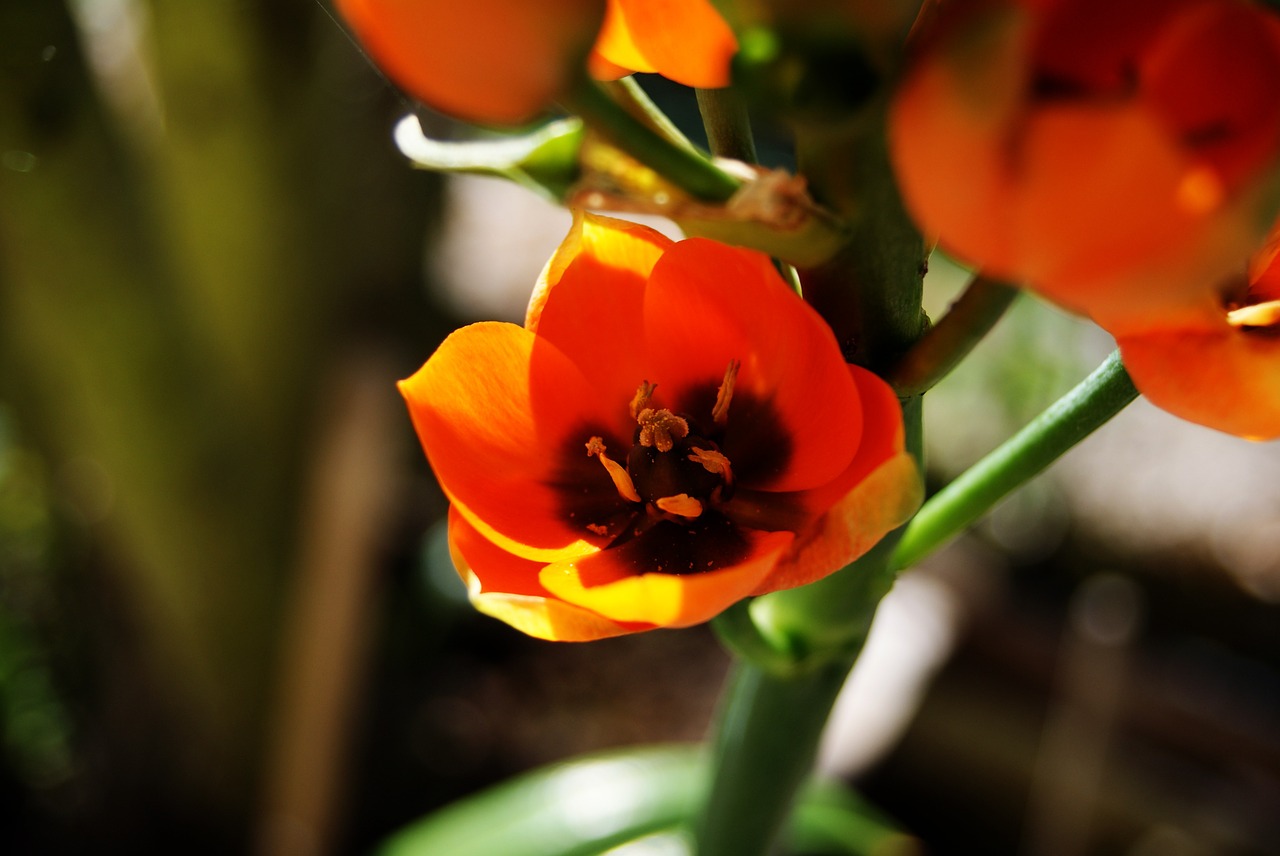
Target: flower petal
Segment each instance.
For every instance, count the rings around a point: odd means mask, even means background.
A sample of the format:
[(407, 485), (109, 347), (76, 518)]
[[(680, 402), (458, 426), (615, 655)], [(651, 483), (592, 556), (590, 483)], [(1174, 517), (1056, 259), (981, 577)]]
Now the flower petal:
[(1239, 221), (1244, 209), (1228, 208), (1220, 178), (1210, 168), (1193, 164), (1177, 150), (1156, 118), (1140, 108), (1068, 107), (1041, 110), (1029, 122), (1023, 146), (1024, 171), (1015, 216), (1021, 227), (1020, 268), (1042, 294), (1109, 327), (1129, 327), (1136, 323), (1157, 324), (1159, 316), (1185, 305), (1237, 267), (1261, 236)]
[(595, 48), (597, 54), (611, 64), (635, 71), (655, 71), (670, 79), (692, 87), (717, 88), (729, 85), (731, 60), (737, 49), (737, 42), (732, 30), (708, 0), (610, 0), (606, 18)]
[(338, 0), (338, 8), (380, 67), (411, 94), (437, 109), (466, 120), (518, 124), (538, 114), (565, 88), (576, 63), (585, 55), (604, 15), (603, 0), (539, 0), (536, 4), (506, 0), (472, 0), (462, 3), (421, 0)]
[(608, 539), (587, 531), (587, 524), (602, 523), (624, 508), (606, 472), (581, 449), (603, 420), (593, 413), (594, 396), (584, 376), (553, 345), (514, 325), (486, 321), (453, 332), (419, 371), (399, 384), (423, 446), (443, 489), (470, 523), (503, 548), (528, 559), (554, 561), (593, 552)]
[(817, 515), (811, 527), (802, 531), (754, 595), (807, 584), (836, 571), (863, 555), (888, 533), (909, 520), (923, 501), (923, 482), (915, 458), (904, 450), (904, 430), (899, 402), (889, 385), (873, 374), (856, 366), (849, 366), (865, 408), (863, 438), (853, 462), (840, 477), (828, 485), (797, 497), (797, 503), (815, 510)]
[(455, 510), (451, 509), (449, 519), (449, 536), (450, 552), (456, 569), (468, 589), (469, 598), (477, 610), (500, 620), (533, 637), (554, 641), (588, 641), (651, 629), (650, 625), (613, 622), (589, 611), (554, 598), (537, 580), (543, 565), (511, 554), (486, 539)]
[(1021, 114), (1032, 27), (1029, 16), (1016, 8), (1002, 6), (978, 11), (953, 39), (949, 30), (926, 49), (897, 90), (891, 112), (889, 132), (893, 163), (904, 200), (922, 229), (959, 258), (979, 263), (992, 275), (1016, 278), (1017, 262), (1012, 239), (1013, 222), (1010, 202), (1014, 181), (1003, 158), (1006, 129)]
[(616, 408), (620, 419), (628, 418), (627, 405), (646, 373), (644, 362), (643, 309), (645, 283), (656, 262), (674, 242), (647, 226), (576, 211), (571, 231), (546, 265), (531, 300), (525, 326), (555, 345), (559, 351), (572, 360), (595, 387), (601, 399)]
[(728, 414), (724, 448), (743, 487), (781, 491), (807, 489), (829, 482), (847, 467), (857, 447), (863, 418), (856, 390), (831, 329), (813, 309), (787, 287), (765, 255), (694, 237), (674, 245), (655, 265), (645, 295), (644, 311), (648, 353), (662, 406), (672, 406), (673, 399), (708, 398), (712, 401), (730, 360), (741, 361)]
[[(547, 566), (539, 577), (544, 586), (560, 598), (618, 622), (643, 622), (665, 627), (684, 627), (707, 621), (757, 588), (794, 537), (792, 532), (760, 532), (735, 530), (731, 535), (723, 531), (693, 532), (677, 524), (661, 523), (631, 541), (590, 556)], [(655, 572), (663, 567), (694, 571), (680, 574)], [(733, 556), (733, 562), (722, 564), (727, 556)]]
[(1280, 330), (1235, 328), (1222, 321), (1213, 326), (1151, 333), (1118, 338), (1122, 359), (1135, 385), (1153, 404), (1183, 419), (1250, 439), (1265, 440), (1280, 438)]
[(609, 0), (604, 20), (589, 61), (589, 67), (593, 75), (600, 79), (613, 79), (624, 76), (632, 72), (653, 72), (657, 70), (649, 62), (636, 44), (622, 8), (622, 0)]

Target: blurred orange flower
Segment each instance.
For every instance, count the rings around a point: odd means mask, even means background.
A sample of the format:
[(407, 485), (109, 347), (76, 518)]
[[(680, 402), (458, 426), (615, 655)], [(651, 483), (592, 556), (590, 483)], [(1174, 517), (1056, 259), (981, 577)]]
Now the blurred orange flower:
[(532, 118), (565, 89), (588, 52), (603, 19), (605, 0), (540, 0), (526, 3), (509, 0), (467, 0), (463, 2), (434, 2), (430, 0), (337, 0), (336, 6), (379, 67), (402, 88), (425, 103), (448, 114), (472, 121), (516, 124)]
[(453, 332), (420, 370), (400, 385), (421, 442), (451, 505), (450, 540), (456, 564), (477, 608), (541, 639), (582, 640), (706, 621), (743, 597), (805, 584), (835, 571), (866, 551), (917, 508), (922, 490), (913, 458), (905, 452), (900, 407), (889, 386), (864, 369), (848, 366), (825, 322), (784, 284), (766, 256), (703, 239), (673, 242), (645, 226), (580, 214), (571, 233), (547, 265), (523, 327), (490, 321)]
[(592, 73), (601, 78), (616, 78), (635, 71), (655, 71), (689, 86), (716, 87), (728, 85), (729, 63), (738, 46), (732, 31), (707, 0), (556, 0), (517, 3), (510, 0), (469, 0), (461, 3), (426, 0), (337, 0), (337, 7), (375, 61), (397, 84), (425, 103), (448, 114), (473, 121), (515, 125), (533, 118), (568, 88), (588, 57)]
[(1244, 437), (1266, 440), (1280, 437), (1280, 223), (1265, 246), (1250, 261), (1248, 278), (1242, 276), (1225, 297), (1216, 295), (1197, 303), (1178, 326), (1117, 335), (1123, 361), (1138, 389), (1156, 405), (1184, 419)]
[(921, 38), (918, 55), (896, 95), (891, 121), (891, 147), (904, 196), (917, 221), (948, 250), (992, 275), (1026, 283), (1054, 301), (1105, 324), (1130, 325), (1138, 316), (1155, 323), (1165, 310), (1176, 311), (1230, 273), (1263, 236), (1276, 207), (1280, 145), (1280, 18), (1252, 3), (1238, 0), (960, 0), (944, 5), (935, 26)]
[(736, 37), (728, 25), (708, 0), (609, 0), (604, 24), (592, 54), (590, 68), (593, 75), (602, 79), (611, 79), (635, 72), (657, 72), (670, 79), (688, 86), (703, 88), (717, 88), (729, 85), (730, 63), (738, 47)]

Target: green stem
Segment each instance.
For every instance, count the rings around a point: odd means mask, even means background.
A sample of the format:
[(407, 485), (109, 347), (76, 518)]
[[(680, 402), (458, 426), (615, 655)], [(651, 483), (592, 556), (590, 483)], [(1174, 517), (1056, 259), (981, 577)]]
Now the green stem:
[[(747, 607), (753, 629), (734, 650), (767, 652), (763, 660), (743, 664), (736, 670), (719, 717), (712, 791), (696, 830), (699, 856), (761, 856), (770, 850), (813, 760), (821, 733), (840, 687), (860, 651), (879, 602), (893, 581), (887, 563), (896, 540), (896, 532), (851, 566), (811, 585), (759, 597)], [(866, 366), (893, 365), (922, 332), (920, 298), (924, 256), (923, 241), (902, 206), (889, 166), (884, 130), (887, 102), (883, 99), (838, 133), (815, 135), (801, 128), (796, 138), (801, 166), (819, 200), (851, 223), (846, 250), (804, 276), (806, 298), (815, 291), (819, 309), (832, 325), (840, 342)], [(920, 455), (920, 398), (903, 403), (908, 450)], [(731, 636), (743, 628), (740, 613), (718, 629)]]
[(725, 202), (742, 186), (740, 181), (724, 172), (697, 152), (670, 142), (610, 97), (598, 84), (584, 80), (561, 99), (565, 107), (582, 118), (592, 130), (597, 131), (613, 144), (696, 198), (712, 202)]
[(938, 323), (916, 342), (886, 378), (902, 398), (922, 395), (949, 373), (996, 324), (1019, 293), (1018, 288), (980, 276), (974, 279)]
[[(894, 532), (872, 551), (843, 570), (810, 585), (757, 598), (743, 612), (728, 624), (716, 623), (735, 651), (753, 657), (740, 663), (732, 677), (718, 720), (712, 791), (696, 831), (699, 856), (753, 856), (766, 853), (782, 827), (798, 789), (810, 770), (825, 723), (839, 690), (862, 649), (878, 605), (894, 580), (887, 563), (897, 539)], [(908, 448), (917, 451), (920, 445), (920, 408), (918, 399), (907, 404)]]
[(730, 88), (716, 89), (696, 89), (696, 98), (711, 152), (718, 157), (731, 158), (753, 164), (759, 162), (746, 106), (740, 92)]
[(772, 676), (753, 664), (740, 663), (731, 677), (720, 718), (714, 761), (716, 781), (696, 830), (698, 856), (743, 856), (766, 852), (786, 821), (793, 797), (809, 774), (825, 721), (847, 673), (849, 664), (832, 664), (799, 680)]
[(672, 143), (696, 152), (696, 147), (659, 107), (652, 100), (636, 80), (634, 76), (627, 76), (616, 80), (601, 83), (609, 95), (635, 117)]
[(891, 560), (891, 568), (903, 569), (916, 563), (991, 509), (998, 501), (1039, 473), (1063, 454), (1114, 416), (1137, 397), (1138, 393), (1115, 352), (1093, 373), (1024, 428), (930, 499), (908, 526)]

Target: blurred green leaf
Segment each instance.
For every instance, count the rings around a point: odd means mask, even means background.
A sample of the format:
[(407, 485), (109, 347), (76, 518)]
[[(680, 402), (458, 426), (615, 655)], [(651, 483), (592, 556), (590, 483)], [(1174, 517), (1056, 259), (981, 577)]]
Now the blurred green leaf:
[(686, 746), (659, 746), (606, 753), (550, 766), (524, 775), (448, 807), (398, 833), (378, 852), (383, 856), (585, 856), (677, 824), (688, 818), (707, 787), (707, 766), (700, 750)]
[[(701, 745), (663, 745), (616, 750), (552, 765), (523, 775), (447, 807), (397, 833), (378, 851), (380, 856), (597, 856), (639, 839), (662, 838), (663, 852), (691, 852), (682, 831), (700, 809), (709, 785), (709, 763)], [(903, 833), (881, 813), (837, 782), (813, 782), (802, 794), (787, 835), (789, 852), (838, 856), (903, 856), (919, 852), (914, 839)]]
[(527, 134), (493, 139), (466, 141), (448, 141), (436, 140), (426, 136), (417, 118), (411, 115), (401, 120), (395, 130), (395, 140), (402, 153), (418, 167), (441, 172), (487, 175), (511, 180), (559, 204), (563, 201), (579, 174), (578, 154), (585, 136), (581, 120), (571, 118), (551, 122)]

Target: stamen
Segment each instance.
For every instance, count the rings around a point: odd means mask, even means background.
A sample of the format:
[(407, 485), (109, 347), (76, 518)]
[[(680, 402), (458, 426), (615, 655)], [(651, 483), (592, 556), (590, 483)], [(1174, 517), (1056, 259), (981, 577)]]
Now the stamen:
[(597, 456), (606, 469), (622, 498), (634, 502), (640, 502), (641, 498), (635, 488), (631, 478), (626, 469), (609, 458), (606, 453), (606, 447), (601, 437), (594, 436), (585, 444), (588, 457)]
[(1268, 327), (1280, 324), (1280, 300), (1265, 302), (1239, 308), (1228, 312), (1227, 317), (1228, 323), (1235, 327)]
[(687, 421), (665, 409), (655, 410), (647, 408), (638, 413), (637, 420), (640, 426), (639, 443), (646, 447), (655, 447), (661, 452), (671, 451), (675, 441), (688, 435), (689, 429)]
[(726, 485), (731, 485), (733, 480), (730, 462), (728, 458), (719, 451), (702, 449), (697, 447), (691, 447), (692, 454), (688, 455), (688, 460), (699, 464), (704, 467), (707, 471), (722, 477)]
[(695, 518), (701, 515), (703, 507), (700, 501), (682, 493), (676, 495), (657, 499), (654, 504), (662, 511), (687, 518)]
[(641, 412), (649, 407), (650, 400), (656, 388), (656, 384), (653, 384), (645, 379), (639, 387), (635, 395), (630, 403), (630, 414), (633, 419), (638, 419)]
[(722, 382), (718, 389), (716, 401), (713, 407), (712, 414), (713, 421), (718, 425), (724, 426), (727, 422), (728, 412), (740, 363), (737, 359), (732, 359), (728, 366)]

